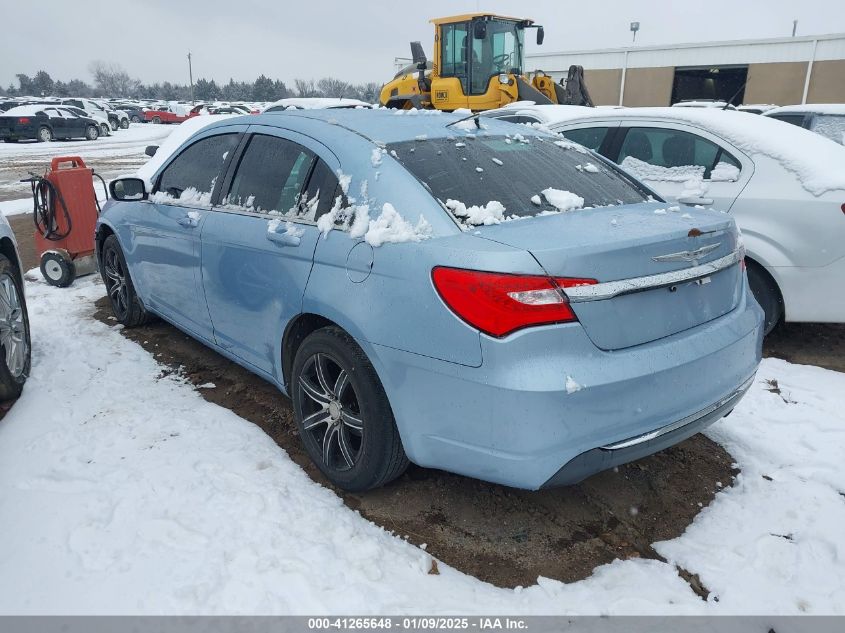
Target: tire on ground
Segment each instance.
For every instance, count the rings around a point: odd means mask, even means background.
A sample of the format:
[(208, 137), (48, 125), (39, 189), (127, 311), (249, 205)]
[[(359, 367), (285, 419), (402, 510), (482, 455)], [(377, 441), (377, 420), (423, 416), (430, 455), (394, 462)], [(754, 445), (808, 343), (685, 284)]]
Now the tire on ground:
[[(350, 335), (337, 326), (330, 326), (318, 330), (306, 337), (297, 351), (291, 372), (290, 389), (296, 423), (303, 443), (310, 457), (324, 475), (335, 485), (347, 491), (364, 491), (382, 486), (400, 476), (409, 465), (387, 396), (373, 366), (361, 348)], [(300, 380), (309, 361), (315, 354), (326, 354), (346, 373), (356, 398), (363, 429), (359, 448), (354, 465), (349, 470), (341, 470), (323, 462), (321, 443), (303, 427), (303, 403), (308, 401)]]
[(43, 277), (48, 284), (58, 287), (66, 287), (72, 284), (76, 276), (75, 266), (72, 261), (59, 252), (51, 252), (47, 251), (41, 256), (40, 263), (40, 269)]
[(28, 315), (22, 284), (17, 267), (5, 256), (0, 254), (0, 284), (12, 284), (20, 303), (20, 316), (22, 321), (23, 331), (22, 342), (25, 346), (23, 364), (21, 370), (15, 374), (10, 371), (6, 358), (6, 343), (0, 338), (0, 400), (7, 400), (19, 397), (30, 371), (31, 363), (31, 345)]
[[(144, 308), (135, 290), (120, 244), (114, 235), (109, 235), (103, 243), (100, 261), (100, 272), (107, 291), (112, 310), (118, 322), (127, 327), (134, 327), (142, 325), (150, 321), (153, 317)], [(117, 297), (117, 293), (126, 290), (123, 297), (125, 309)], [(115, 283), (122, 286), (115, 291)], [(116, 277), (115, 272), (122, 278), (122, 282)]]

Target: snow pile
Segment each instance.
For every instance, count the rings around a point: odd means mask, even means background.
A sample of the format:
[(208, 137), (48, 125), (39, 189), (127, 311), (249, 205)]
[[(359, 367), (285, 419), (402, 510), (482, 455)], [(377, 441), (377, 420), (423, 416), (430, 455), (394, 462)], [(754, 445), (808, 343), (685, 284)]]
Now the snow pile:
[(678, 182), (682, 183), (693, 178), (703, 178), (705, 168), (697, 165), (666, 167), (651, 164), (631, 156), (626, 156), (621, 163), (622, 168), (636, 178), (644, 181), (667, 182)]
[(467, 224), (473, 226), (498, 224), (505, 220), (504, 212), (505, 208), (500, 201), (491, 201), (482, 206), (475, 205), (468, 207), (462, 202), (452, 199), (448, 199), (445, 204), (452, 212), (455, 216)]
[(382, 212), (377, 219), (369, 221), (368, 229), (364, 235), (365, 241), (376, 248), (386, 243), (417, 242), (431, 237), (432, 229), (430, 225), (421, 214), (416, 225), (413, 225), (400, 216), (391, 203), (385, 203), (382, 208)]
[(547, 188), (541, 192), (548, 202), (557, 209), (558, 212), (566, 212), (582, 208), (584, 204), (585, 199), (571, 192), (552, 188)]
[(739, 179), (740, 169), (734, 165), (724, 162), (719, 162), (711, 172), (710, 176), (710, 180), (714, 182), (734, 182)]
[(149, 200), (154, 203), (168, 204), (178, 200), (182, 204), (207, 208), (211, 208), (211, 191), (206, 192), (202, 192), (193, 187), (189, 187), (183, 191), (177, 198), (164, 191), (159, 191), (149, 196)]
[(582, 390), (584, 386), (575, 381), (570, 375), (566, 375), (565, 387), (567, 394), (572, 394)]
[(268, 221), (268, 227), (267, 229), (268, 233), (284, 233), (284, 234), (294, 238), (298, 237), (302, 237), (305, 233), (304, 229), (289, 221), (284, 221), (284, 230), (279, 230), (283, 222), (280, 218), (274, 218)]
[(383, 157), (386, 153), (386, 149), (379, 147), (374, 147), (371, 153), (371, 163), (374, 168), (380, 166), (382, 163)]

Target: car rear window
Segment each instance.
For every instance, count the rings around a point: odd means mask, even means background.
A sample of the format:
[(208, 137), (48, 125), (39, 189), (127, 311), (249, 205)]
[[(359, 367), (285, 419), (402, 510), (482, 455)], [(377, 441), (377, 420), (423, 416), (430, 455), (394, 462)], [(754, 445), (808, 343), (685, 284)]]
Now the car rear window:
[(549, 189), (562, 190), (583, 198), (583, 207), (607, 206), (647, 201), (647, 192), (596, 156), (569, 142), (533, 136), (527, 138), (517, 134), (513, 136), (486, 136), (442, 138), (408, 141), (387, 145), (388, 151), (444, 204), (449, 200), (456, 200), (467, 206), (484, 206), (495, 200), (503, 205), (505, 217), (526, 217), (557, 210), (541, 192)]

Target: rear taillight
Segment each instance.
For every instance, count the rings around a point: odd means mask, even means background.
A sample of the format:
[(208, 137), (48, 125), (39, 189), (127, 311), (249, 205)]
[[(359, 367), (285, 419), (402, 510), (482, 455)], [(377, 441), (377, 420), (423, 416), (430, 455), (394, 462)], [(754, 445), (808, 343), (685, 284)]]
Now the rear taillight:
[(544, 276), (504, 274), (443, 267), (435, 267), (431, 273), (435, 287), (443, 300), (455, 314), (472, 326), (491, 336), (500, 337), (529, 326), (577, 321), (563, 289), (576, 286), (597, 284), (597, 280), (580, 278), (555, 278)]
[(845, 204), (844, 202), (841, 206), (841, 209), (844, 214), (845, 212)]
[(19, 117), (19, 124), (25, 125), (30, 123), (30, 119), (25, 117), (21, 117), (20, 119)]

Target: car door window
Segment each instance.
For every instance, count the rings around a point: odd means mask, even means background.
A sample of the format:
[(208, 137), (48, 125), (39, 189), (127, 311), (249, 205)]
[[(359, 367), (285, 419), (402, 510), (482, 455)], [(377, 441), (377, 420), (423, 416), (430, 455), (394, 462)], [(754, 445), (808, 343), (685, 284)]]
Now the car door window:
[(275, 212), (285, 215), (297, 215), (301, 192), (316, 157), (312, 152), (293, 142), (281, 138), (256, 134), (251, 139), (240, 161), (224, 204), (243, 208), (250, 211), (265, 213)]
[(533, 117), (525, 115), (507, 115), (505, 116), (497, 117), (502, 120), (507, 121), (513, 123), (524, 124), (528, 124), (539, 123), (540, 121)]
[(563, 131), (562, 135), (569, 140), (595, 151), (598, 151), (608, 134), (610, 127), (586, 127), (588, 128), (572, 129)]
[(838, 143), (845, 145), (845, 115), (830, 115), (824, 114), (814, 116), (810, 125), (809, 129)]
[(318, 159), (310, 177), (304, 194), (298, 209), (299, 217), (311, 221), (315, 221), (320, 217), (331, 210), (338, 195), (343, 195), (340, 190), (338, 178), (324, 161)]
[(805, 115), (803, 114), (779, 114), (777, 115), (773, 115), (769, 117), (774, 119), (795, 125), (799, 126), (803, 126)]
[(617, 162), (633, 175), (645, 180), (682, 182), (691, 178), (698, 178), (720, 180), (737, 180), (741, 166), (737, 159), (718, 145), (700, 136), (682, 130), (651, 127), (633, 127), (628, 129), (621, 147)]
[(217, 179), (228, 155), (238, 145), (239, 134), (229, 133), (204, 138), (184, 149), (165, 169), (159, 179), (156, 191), (161, 192), (167, 197), (205, 204), (210, 204), (211, 196)]

